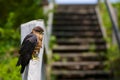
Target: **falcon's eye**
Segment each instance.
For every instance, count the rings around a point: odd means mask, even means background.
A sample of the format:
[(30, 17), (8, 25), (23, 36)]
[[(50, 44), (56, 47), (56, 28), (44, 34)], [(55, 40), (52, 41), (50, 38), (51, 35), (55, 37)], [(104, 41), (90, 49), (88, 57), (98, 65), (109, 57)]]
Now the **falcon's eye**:
[(43, 35), (45, 33), (42, 32), (38, 32)]

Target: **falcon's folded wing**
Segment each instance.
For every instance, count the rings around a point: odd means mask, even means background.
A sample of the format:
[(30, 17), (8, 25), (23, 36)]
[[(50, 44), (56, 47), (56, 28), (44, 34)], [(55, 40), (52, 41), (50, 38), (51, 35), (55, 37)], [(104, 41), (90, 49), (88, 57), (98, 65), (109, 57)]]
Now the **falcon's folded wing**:
[(32, 54), (34, 50), (36, 45), (37, 45), (37, 38), (34, 34), (30, 33), (32, 34), (27, 35), (23, 41), (22, 46), (21, 44), (20, 52), (19, 50), (20, 55), (19, 59), (16, 65), (17, 66), (21, 65), (22, 66), (21, 71), (21, 73), (23, 73), (25, 66), (29, 64), (30, 59), (32, 58)]

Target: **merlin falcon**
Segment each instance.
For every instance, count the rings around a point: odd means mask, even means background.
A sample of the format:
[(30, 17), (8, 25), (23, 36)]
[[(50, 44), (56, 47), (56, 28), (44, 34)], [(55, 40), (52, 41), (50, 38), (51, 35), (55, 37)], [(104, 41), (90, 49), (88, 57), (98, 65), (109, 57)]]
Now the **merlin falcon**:
[(35, 60), (33, 59), (38, 59), (38, 55), (40, 51), (40, 48), (42, 48), (43, 32), (45, 31), (39, 26), (37, 26), (33, 28), (31, 33), (26, 36), (23, 41), (20, 48), (19, 53), (20, 55), (17, 63), (16, 66), (20, 66), (21, 64), (21, 69), (20, 73), (23, 73), (25, 68), (29, 63), (31, 59)]

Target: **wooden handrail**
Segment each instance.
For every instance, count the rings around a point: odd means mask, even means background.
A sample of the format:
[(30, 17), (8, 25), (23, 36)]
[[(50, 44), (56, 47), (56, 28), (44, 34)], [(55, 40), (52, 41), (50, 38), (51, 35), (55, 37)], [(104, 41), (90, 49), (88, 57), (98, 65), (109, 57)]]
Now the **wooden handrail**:
[(111, 21), (113, 30), (118, 44), (120, 50), (120, 38), (118, 26), (116, 16), (115, 18), (115, 13), (113, 8), (109, 0), (104, 0), (105, 2), (105, 4), (107, 8)]

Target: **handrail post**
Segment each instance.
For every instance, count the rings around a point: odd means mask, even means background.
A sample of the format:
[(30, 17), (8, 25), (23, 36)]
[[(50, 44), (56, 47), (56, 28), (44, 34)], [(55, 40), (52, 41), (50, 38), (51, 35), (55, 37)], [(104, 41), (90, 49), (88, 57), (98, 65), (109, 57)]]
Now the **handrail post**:
[[(37, 60), (33, 60), (31, 59), (28, 65), (29, 66), (26, 66), (25, 70), (22, 75), (22, 80), (36, 80), (34, 79), (39, 80), (45, 80), (46, 76), (46, 74), (44, 70), (45, 70), (44, 58), (45, 52), (44, 54), (44, 49), (45, 51), (47, 47), (45, 39), (46, 41), (47, 39), (46, 38), (46, 34), (43, 35), (42, 48), (40, 48), (40, 51), (38, 57), (40, 58)], [(21, 25), (21, 43), (22, 43), (26, 35), (27, 35), (32, 32), (32, 30), (35, 26), (39, 26), (44, 29), (45, 32), (45, 29), (44, 20), (40, 19), (39, 20), (35, 20), (25, 23)]]
[(52, 31), (51, 33), (52, 29), (53, 17), (54, 1), (55, 0), (42, 0), (42, 4), (44, 13), (44, 16), (45, 14), (48, 18), (46, 25), (46, 29), (47, 41), (46, 40), (48, 47), (49, 45), (50, 38)]
[[(54, 9), (54, 0), (47, 0), (48, 1), (48, 5), (46, 6), (46, 8), (43, 9), (46, 9), (45, 11), (46, 11), (46, 14), (47, 14), (48, 20), (47, 20), (47, 24), (46, 24), (47, 27), (46, 27), (46, 33), (47, 33), (47, 41), (46, 41), (47, 42), (47, 45), (49, 47), (49, 43), (50, 43), (50, 37), (52, 32), (53, 16), (55, 16), (53, 15), (53, 9)], [(47, 76), (47, 80), (52, 80), (50, 79), (50, 64), (49, 63), (47, 63), (47, 68), (46, 68), (46, 71), (47, 71), (46, 76)], [(48, 52), (49, 52), (49, 54), (47, 54), (47, 58), (48, 60), (51, 60), (52, 57), (51, 56), (52, 53), (51, 53), (51, 50), (48, 48), (49, 49)], [(47, 8), (47, 9), (46, 8)]]
[[(50, 42), (50, 38), (52, 31), (51, 33), (52, 29), (53, 18), (53, 14), (54, 4), (54, 0), (50, 0), (49, 3), (49, 7), (48, 5), (49, 10), (47, 11), (49, 11), (48, 15), (47, 28), (48, 38), (48, 42), (49, 40)], [(48, 43), (49, 46), (49, 42)]]

